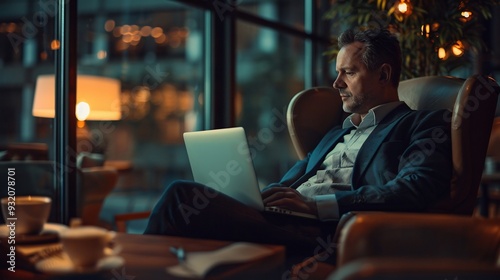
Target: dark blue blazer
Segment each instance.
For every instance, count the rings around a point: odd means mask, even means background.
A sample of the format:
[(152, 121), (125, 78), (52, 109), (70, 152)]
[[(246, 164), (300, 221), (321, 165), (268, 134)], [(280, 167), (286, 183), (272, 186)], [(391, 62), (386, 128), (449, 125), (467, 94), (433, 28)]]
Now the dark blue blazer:
[[(367, 139), (358, 154), (354, 164), (351, 182), (352, 189), (347, 191), (336, 191), (336, 196), (340, 214), (352, 211), (376, 210), (385, 211), (424, 211), (432, 206), (441, 198), (449, 196), (452, 172), (450, 124), (452, 114), (448, 111), (413, 111), (405, 104), (401, 104), (384, 118), (377, 126)], [(308, 154), (306, 158), (296, 163), (284, 176), (280, 182), (269, 186), (285, 186), (296, 188), (316, 173), (327, 155), (349, 130), (336, 127), (328, 132), (313, 151)]]

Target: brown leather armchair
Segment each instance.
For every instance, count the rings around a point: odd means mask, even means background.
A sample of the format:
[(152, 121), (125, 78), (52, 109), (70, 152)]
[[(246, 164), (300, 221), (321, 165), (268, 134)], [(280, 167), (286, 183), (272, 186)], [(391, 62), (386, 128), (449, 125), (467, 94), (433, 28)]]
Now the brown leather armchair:
[(112, 167), (102, 166), (97, 166), (95, 167), (87, 167), (78, 169), (79, 175), (79, 188), (78, 192), (79, 194), (78, 201), (79, 205), (78, 210), (78, 215), (81, 219), (81, 223), (84, 225), (95, 225), (110, 228), (113, 226), (104, 222), (100, 219), (100, 213), (106, 198), (114, 188), (118, 180), (118, 173), (116, 169)]
[(104, 155), (84, 152), (82, 152), (77, 157), (76, 163), (78, 168), (77, 169), (78, 194), (77, 201), (78, 205), (77, 210), (78, 210), (77, 214), (82, 225), (94, 225), (110, 228), (113, 226), (103, 222), (100, 218), (100, 213), (103, 205), (106, 198), (115, 187), (118, 180), (118, 172), (115, 167), (106, 166)]
[[(430, 208), (427, 212), (466, 215), (469, 220), (477, 203), (478, 189), (480, 185), (493, 119), (496, 113), (498, 99), (499, 87), (495, 80), (486, 76), (475, 75), (465, 80), (452, 77), (434, 76), (416, 78), (400, 82), (399, 89), (400, 100), (405, 101), (409, 107), (416, 110), (425, 109), (449, 109), (452, 113), (451, 126), (452, 148), (452, 159), (454, 172), (449, 195)], [(303, 157), (315, 147), (321, 137), (332, 125), (340, 124), (344, 117), (341, 107), (341, 102), (337, 89), (323, 87), (311, 89), (300, 92), (291, 100), (287, 114), (290, 136), (299, 156)], [(333, 263), (317, 262), (326, 259), (322, 256), (314, 256), (295, 267), (294, 274), (298, 275), (306, 273), (311, 279), (323, 279), (330, 272), (334, 270), (335, 257), (329, 258)], [(346, 222), (341, 220), (332, 247), (338, 248), (342, 245), (338, 238), (342, 230), (342, 225)], [(315, 269), (311, 272), (306, 271), (313, 265)], [(323, 119), (332, 119), (332, 122), (320, 121)], [(403, 246), (399, 250), (406, 250)], [(350, 213), (349, 218), (354, 215)]]
[(475, 279), (500, 279), (500, 220), (492, 219), (474, 218), (463, 216), (439, 214), (429, 214), (361, 212), (351, 216), (342, 228), (339, 238), (337, 256), (337, 264), (338, 268), (328, 279), (336, 280), (345, 279)]
[[(466, 80), (447, 76), (433, 76), (416, 78), (399, 82), (399, 98), (414, 110), (429, 109), (448, 109), (453, 112), (451, 124), (454, 176), (451, 185), (450, 195), (438, 203), (434, 208), (428, 210), (433, 212), (471, 215), (475, 206), (491, 130), (497, 106), (499, 89), (497, 82), (490, 77), (475, 75)], [(341, 100), (337, 90), (329, 87), (320, 87), (302, 91), (294, 96), (290, 102), (287, 113), (287, 118), (290, 137), (299, 157), (302, 158), (315, 147), (321, 138), (332, 126), (340, 124), (345, 116), (341, 108)]]

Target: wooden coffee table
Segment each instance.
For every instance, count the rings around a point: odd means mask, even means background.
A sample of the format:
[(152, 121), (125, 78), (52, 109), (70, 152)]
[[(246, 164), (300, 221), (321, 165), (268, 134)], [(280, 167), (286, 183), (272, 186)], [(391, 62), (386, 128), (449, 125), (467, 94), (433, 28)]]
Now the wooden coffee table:
[[(119, 254), (123, 258), (125, 262), (123, 267), (117, 268), (103, 274), (98, 279), (146, 279), (150, 280), (179, 279), (187, 279), (177, 277), (167, 274), (166, 269), (168, 267), (177, 265), (179, 263), (176, 256), (169, 252), (169, 247), (182, 247), (189, 255), (189, 252), (200, 252), (216, 250), (232, 244), (234, 242), (211, 240), (186, 238), (167, 236), (117, 233), (115, 240), (122, 248)], [(285, 250), (283, 246), (273, 245), (264, 245), (273, 252), (265, 256), (249, 262), (220, 266), (212, 270), (204, 279), (280, 279), (285, 267)], [(0, 278), (13, 279), (29, 279), (46, 280), (53, 279), (53, 276), (25, 271), (17, 271), (13, 273), (3, 270), (0, 273)]]
[[(164, 236), (123, 234), (119, 233), (116, 238), (117, 243), (122, 245), (123, 249), (120, 255), (125, 259), (125, 271), (127, 275), (136, 276), (136, 279), (174, 279), (176, 278), (168, 277), (164, 268), (179, 264), (176, 256), (169, 252), (169, 247), (182, 247), (187, 253), (191, 252), (210, 251), (218, 249), (231, 244), (233, 242)], [(285, 250), (283, 246), (271, 245), (265, 245), (274, 252), (266, 257), (251, 262), (232, 265), (227, 265), (215, 270), (208, 275), (207, 279), (233, 278), (238, 279), (258, 279), (250, 276), (260, 276), (281, 275), (284, 268)]]

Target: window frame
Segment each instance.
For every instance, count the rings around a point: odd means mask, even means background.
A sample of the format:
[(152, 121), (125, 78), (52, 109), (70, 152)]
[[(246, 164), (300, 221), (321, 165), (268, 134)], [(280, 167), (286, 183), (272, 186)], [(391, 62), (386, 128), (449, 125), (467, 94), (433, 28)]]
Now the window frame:
[[(327, 80), (328, 66), (327, 60), (321, 66), (322, 76), (318, 77), (315, 70), (318, 66), (317, 57), (320, 49), (327, 46), (330, 42), (327, 36), (318, 35), (319, 28), (317, 17), (321, 11), (317, 11), (317, 1), (321, 2), (321, 7), (327, 7), (328, 0), (304, 0), (304, 31), (279, 22), (266, 19), (250, 13), (239, 10), (235, 0), (171, 0), (177, 2), (205, 10), (205, 33), (207, 38), (204, 42), (205, 54), (204, 84), (206, 88), (203, 129), (210, 129), (234, 126), (235, 122), (234, 105), (236, 81), (235, 68), (235, 37), (236, 21), (241, 20), (303, 39), (306, 43), (305, 52), (305, 87), (311, 87), (317, 85), (324, 85)], [(55, 158), (57, 166), (70, 168), (56, 168), (55, 179), (60, 185), (56, 187), (56, 200), (54, 204), (59, 206), (57, 216), (60, 222), (68, 224), (72, 217), (76, 217), (77, 211), (77, 177), (76, 166), (76, 152), (70, 152), (76, 150), (76, 118), (74, 112), (76, 102), (77, 38), (77, 0), (57, 0), (58, 15), (56, 19), (56, 38), (60, 39), (61, 47), (56, 56), (56, 116), (54, 122), (54, 136)]]

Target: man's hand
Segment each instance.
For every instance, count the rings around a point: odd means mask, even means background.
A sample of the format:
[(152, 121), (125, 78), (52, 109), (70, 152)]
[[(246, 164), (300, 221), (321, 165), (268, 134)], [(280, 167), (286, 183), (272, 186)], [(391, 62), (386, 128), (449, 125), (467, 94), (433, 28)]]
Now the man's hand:
[(265, 190), (261, 193), (265, 207), (273, 206), (290, 210), (310, 214), (317, 215), (317, 209), (315, 201), (312, 199), (304, 196), (294, 189), (287, 187), (274, 187)]

